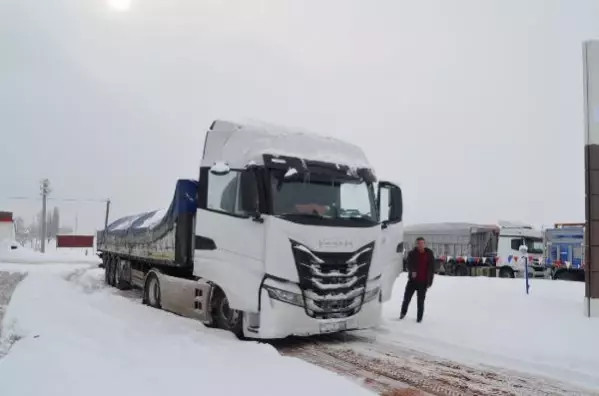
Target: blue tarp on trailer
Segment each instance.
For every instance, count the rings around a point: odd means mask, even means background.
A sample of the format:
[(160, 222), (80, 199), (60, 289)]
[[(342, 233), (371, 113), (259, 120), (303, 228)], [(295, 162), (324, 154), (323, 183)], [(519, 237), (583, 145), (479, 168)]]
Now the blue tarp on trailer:
[[(177, 181), (174, 196), (168, 209), (156, 210), (123, 217), (116, 220), (108, 225), (106, 234), (108, 238), (113, 237), (127, 243), (143, 243), (152, 241), (161, 237), (173, 228), (175, 221), (181, 214), (194, 213), (197, 209), (197, 202), (198, 182), (195, 180), (181, 179)], [(98, 231), (98, 237), (99, 241), (104, 235), (104, 231)]]

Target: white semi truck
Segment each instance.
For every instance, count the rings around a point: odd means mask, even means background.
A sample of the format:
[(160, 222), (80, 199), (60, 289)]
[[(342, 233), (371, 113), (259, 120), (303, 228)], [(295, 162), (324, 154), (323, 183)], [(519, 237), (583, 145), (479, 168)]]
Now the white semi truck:
[(545, 277), (546, 273), (542, 258), (544, 248), (542, 231), (535, 229), (530, 225), (521, 223), (501, 221), (497, 224), (447, 223), (437, 223), (410, 225), (405, 228), (405, 249), (413, 248), (416, 237), (423, 236), (435, 254), (438, 272), (442, 274), (460, 276), (479, 275), (486, 269), (493, 269), (492, 275), (511, 278), (525, 276), (525, 268), (519, 248), (523, 245), (527, 247), (528, 251), (527, 264), (529, 277)]
[(401, 271), (403, 258), (402, 193), (398, 186), (388, 182), (378, 181), (363, 151), (356, 146), (340, 140), (263, 125), (249, 125), (219, 120), (213, 122), (206, 135), (198, 180), (179, 180), (171, 206), (166, 210), (148, 212), (116, 220), (98, 233), (98, 248), (106, 269), (106, 283), (120, 288), (137, 287), (143, 289), (143, 302), (227, 330), (241, 337), (264, 339), (282, 338), (293, 335), (303, 336), (374, 327), (380, 323), (382, 303), (390, 299), (394, 282)]

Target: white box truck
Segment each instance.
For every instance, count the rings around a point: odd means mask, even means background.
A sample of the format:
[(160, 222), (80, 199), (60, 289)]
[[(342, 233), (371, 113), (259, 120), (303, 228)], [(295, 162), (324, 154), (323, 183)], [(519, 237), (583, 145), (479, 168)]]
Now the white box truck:
[(116, 220), (98, 233), (98, 248), (106, 269), (106, 283), (120, 288), (137, 287), (143, 289), (143, 300), (146, 304), (199, 320), (206, 324), (229, 330), (241, 337), (264, 339), (282, 338), (293, 335), (303, 336), (374, 327), (380, 323), (382, 303), (390, 299), (394, 282), (401, 271), (403, 259), (402, 192), (398, 186), (390, 182), (378, 181), (363, 151), (357, 146), (340, 140), (269, 125), (250, 125), (219, 120), (213, 122), (206, 134), (198, 180), (179, 180), (172, 203), (168, 209), (144, 213)]

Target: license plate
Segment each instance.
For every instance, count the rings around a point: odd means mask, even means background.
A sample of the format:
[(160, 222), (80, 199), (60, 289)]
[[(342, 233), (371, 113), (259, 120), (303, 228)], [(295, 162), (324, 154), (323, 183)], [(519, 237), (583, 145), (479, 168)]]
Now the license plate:
[(346, 330), (348, 324), (344, 321), (340, 321), (342, 322), (337, 322), (321, 323), (320, 326), (320, 332), (323, 333), (328, 333), (341, 331)]

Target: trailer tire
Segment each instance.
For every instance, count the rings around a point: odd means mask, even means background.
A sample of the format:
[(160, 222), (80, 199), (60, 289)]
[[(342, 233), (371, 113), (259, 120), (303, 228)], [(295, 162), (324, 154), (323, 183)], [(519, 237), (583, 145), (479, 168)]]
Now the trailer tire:
[(115, 285), (115, 266), (117, 258), (115, 256), (111, 256), (107, 263), (107, 267), (106, 269), (108, 273), (108, 285), (114, 287)]
[(221, 289), (216, 288), (212, 297), (213, 317), (217, 327), (231, 332), (239, 338), (243, 338), (243, 312), (241, 311), (230, 308), (228, 299), (225, 293)]
[(104, 256), (104, 261), (103, 259), (104, 265), (105, 276), (104, 280), (106, 285), (110, 286), (110, 263), (111, 259), (110, 256)]
[(513, 269), (509, 267), (502, 267), (499, 272), (499, 277), (502, 278), (515, 278), (515, 275)]
[(459, 264), (455, 266), (455, 275), (458, 276), (468, 276), (468, 268), (463, 264)]
[(445, 267), (445, 275), (452, 276), (454, 276), (456, 273), (456, 263), (454, 259), (448, 261)]
[(161, 291), (159, 279), (157, 275), (153, 273), (150, 273), (147, 278), (144, 286), (143, 297), (144, 303), (154, 308), (161, 309)]
[(129, 287), (129, 283), (123, 276), (123, 266), (120, 259), (115, 259), (114, 264), (114, 284), (117, 289), (122, 290), (127, 290)]
[(437, 275), (438, 274), (442, 271), (441, 270), (443, 264), (443, 261), (440, 259), (435, 259), (434, 264), (434, 271)]

